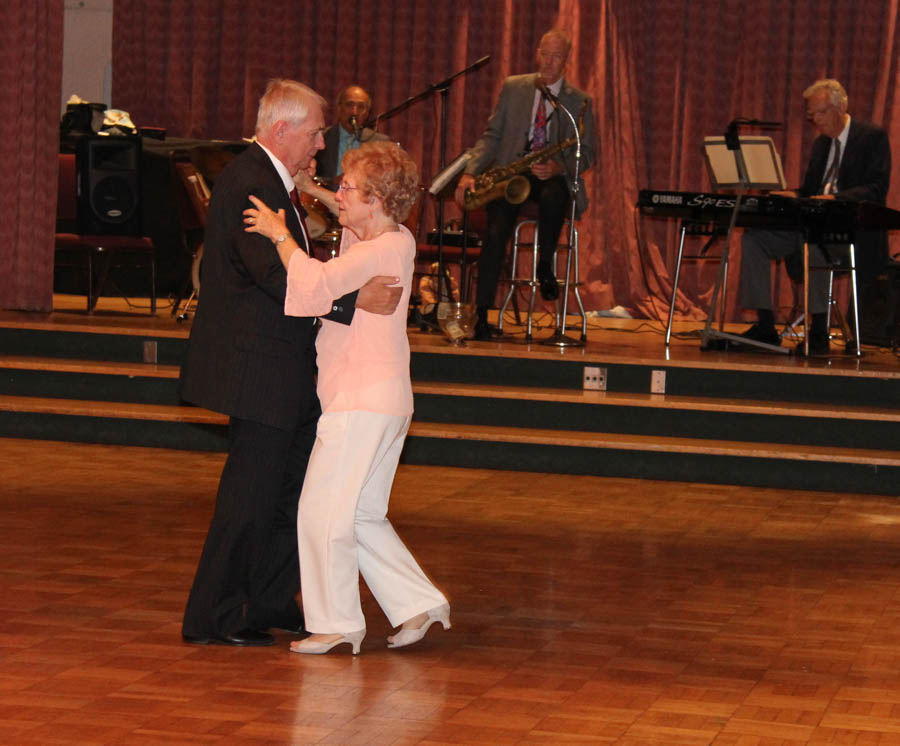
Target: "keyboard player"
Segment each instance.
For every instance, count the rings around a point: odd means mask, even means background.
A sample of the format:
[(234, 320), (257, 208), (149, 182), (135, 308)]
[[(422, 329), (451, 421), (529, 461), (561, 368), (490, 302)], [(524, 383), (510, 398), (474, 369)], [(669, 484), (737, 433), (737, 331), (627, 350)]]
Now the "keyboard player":
[[(891, 153), (886, 132), (879, 126), (852, 118), (848, 113), (848, 96), (842, 85), (834, 79), (823, 79), (815, 82), (804, 91), (808, 119), (819, 134), (813, 144), (803, 185), (795, 191), (772, 192), (786, 196), (885, 203), (890, 181)], [(757, 310), (758, 321), (740, 336), (779, 346), (781, 339), (775, 328), (771, 286), (771, 260), (780, 258), (795, 266), (802, 251), (803, 237), (799, 231), (745, 230), (742, 238), (739, 299), (743, 307)], [(809, 354), (827, 354), (829, 350), (827, 319), (828, 274), (824, 272), (810, 273), (809, 306), (811, 320), (809, 327)], [(856, 234), (857, 269), (862, 287), (879, 271), (888, 253), (884, 231), (865, 231)], [(824, 264), (825, 258), (820, 245), (810, 244), (810, 266)], [(751, 345), (740, 349), (754, 349)]]

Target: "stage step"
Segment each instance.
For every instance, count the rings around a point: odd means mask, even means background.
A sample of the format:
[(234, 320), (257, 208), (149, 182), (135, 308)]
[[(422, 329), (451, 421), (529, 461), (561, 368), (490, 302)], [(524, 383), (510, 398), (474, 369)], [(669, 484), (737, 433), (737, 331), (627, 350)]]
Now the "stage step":
[(863, 449), (758, 444), (743, 442), (585, 432), (426, 423), (413, 423), (404, 453), (405, 462), (439, 465), (622, 477), (720, 484), (730, 484), (890, 495), (897, 495), (900, 482), (900, 453)]
[[(900, 476), (900, 370), (893, 360), (873, 359), (858, 365), (748, 355), (684, 354), (673, 361), (651, 350), (613, 346), (561, 351), (539, 346), (477, 344), (455, 349), (434, 336), (411, 334), (411, 365), (417, 408), (404, 455), (405, 462), (580, 474), (587, 474), (889, 494), (896, 494)], [(179, 364), (185, 349), (187, 330), (170, 323), (116, 325), (112, 319), (76, 320), (56, 316), (22, 326), (17, 318), (0, 327), (0, 436), (222, 451), (226, 446), (227, 418), (181, 403), (178, 395)], [(604, 368), (607, 391), (586, 391), (582, 388), (585, 366)], [(653, 373), (664, 375), (666, 394), (650, 394)]]
[[(809, 364), (798, 357), (709, 353), (699, 358), (649, 360), (636, 351), (574, 350), (564, 354), (549, 347), (477, 343), (465, 348), (454, 348), (433, 336), (411, 334), (411, 373), (414, 381), (471, 384), (499, 383), (506, 386), (582, 390), (585, 366), (604, 368), (607, 390), (611, 393), (651, 393), (653, 374), (664, 376), (666, 394), (699, 397), (738, 398), (755, 401), (840, 403), (854, 407), (900, 407), (900, 370), (880, 364), (859, 369), (813, 361)], [(0, 320), (0, 351), (9, 356), (111, 361), (177, 367), (181, 362), (186, 346), (187, 328), (171, 325), (141, 329), (133, 326), (117, 329), (108, 318), (92, 327), (70, 321), (66, 325), (34, 322), (28, 326)]]
[(77, 399), (0, 395), (0, 436), (37, 439), (213, 451), (225, 450), (226, 445), (227, 417), (201, 408), (178, 404), (174, 405)]
[[(895, 494), (900, 483), (900, 452), (890, 450), (787, 444), (576, 430), (419, 421), (412, 423), (403, 462), (564, 473), (625, 476), (697, 482), (750, 484), (885, 494)], [(197, 407), (0, 395), (0, 431), (4, 436), (206, 450), (224, 450), (227, 418)], [(882, 422), (886, 413), (868, 413)]]
[[(730, 398), (589, 391), (564, 388), (426, 381), (414, 381), (416, 421), (524, 428), (538, 427), (550, 430), (567, 430), (804, 445), (882, 449), (898, 449), (896, 433), (900, 431), (900, 409), (775, 401), (764, 402)], [(33, 356), (1, 356), (0, 361), (0, 395), (26, 397), (131, 403), (174, 407), (177, 413), (180, 402), (177, 388), (178, 366), (120, 362), (62, 359)]]

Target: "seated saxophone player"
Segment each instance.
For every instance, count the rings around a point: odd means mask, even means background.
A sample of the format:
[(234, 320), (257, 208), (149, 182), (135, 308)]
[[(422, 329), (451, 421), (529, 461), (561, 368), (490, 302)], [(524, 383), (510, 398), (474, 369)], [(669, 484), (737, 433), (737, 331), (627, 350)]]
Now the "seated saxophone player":
[[(498, 103), (483, 134), (470, 153), (471, 157), (456, 189), (456, 202), (466, 207), (466, 191), (474, 189), (477, 176), (528, 158), (530, 154), (549, 151), (546, 159), (534, 158), (523, 174), (531, 185), (527, 198), (537, 203), (540, 253), (537, 273), (542, 297), (547, 300), (555, 300), (560, 292), (552, 263), (553, 256), (570, 203), (575, 165), (575, 146), (559, 147), (567, 140), (575, 137), (572, 123), (563, 111), (556, 110), (538, 85), (547, 88), (576, 118), (583, 112), (581, 172), (594, 162), (594, 132), (590, 98), (562, 77), (571, 47), (570, 39), (559, 30), (550, 30), (541, 39), (536, 53), (537, 73), (507, 77), (503, 84)], [(488, 309), (494, 305), (497, 285), (507, 244), (514, 230), (520, 206), (500, 197), (487, 203), (487, 231), (480, 256), (476, 303), (478, 316), (475, 331), (475, 338), (485, 340), (496, 336), (498, 330), (487, 322)], [(583, 184), (579, 184), (577, 216), (582, 214), (588, 203)]]

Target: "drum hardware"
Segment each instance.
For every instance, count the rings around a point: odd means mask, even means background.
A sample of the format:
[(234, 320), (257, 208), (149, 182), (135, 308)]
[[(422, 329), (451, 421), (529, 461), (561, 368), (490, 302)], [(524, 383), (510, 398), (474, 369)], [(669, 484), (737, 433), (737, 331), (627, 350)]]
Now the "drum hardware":
[(317, 198), (311, 195), (301, 191), (300, 194), (300, 201), (307, 213), (306, 222), (309, 235), (312, 240), (316, 240), (331, 229), (333, 220), (331, 212), (325, 204)]

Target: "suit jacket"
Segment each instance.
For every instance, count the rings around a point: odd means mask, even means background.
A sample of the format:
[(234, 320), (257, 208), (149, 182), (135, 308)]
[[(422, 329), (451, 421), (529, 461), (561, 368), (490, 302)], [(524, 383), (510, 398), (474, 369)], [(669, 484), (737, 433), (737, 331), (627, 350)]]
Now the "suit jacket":
[[(508, 77), (503, 84), (497, 105), (482, 136), (469, 152), (471, 157), (466, 166), (466, 173), (476, 175), (494, 166), (505, 166), (524, 157), (532, 120), (536, 73)], [(585, 172), (594, 162), (596, 140), (593, 121), (592, 100), (587, 94), (563, 80), (558, 100), (577, 118), (584, 110), (584, 131), (582, 135), (582, 153), (580, 171)], [(574, 129), (567, 115), (561, 111), (553, 111), (549, 145), (555, 145), (573, 136)], [(563, 167), (570, 190), (572, 186), (575, 166), (575, 147), (571, 146), (563, 155), (557, 154), (553, 159)], [(587, 208), (587, 199), (583, 182), (580, 178), (577, 209), (579, 216)]]
[(200, 296), (181, 373), (180, 392), (183, 399), (215, 411), (284, 429), (293, 429), (301, 415), (318, 406), (314, 387), (314, 319), (289, 317), (283, 314), (287, 274), (271, 241), (258, 234), (244, 232), (242, 211), (251, 205), (247, 195), (254, 194), (274, 210), (284, 209), (289, 231), (300, 246), (305, 246), (302, 230), (283, 183), (265, 151), (255, 142), (224, 169), (216, 181), (207, 216)]
[[(336, 177), (339, 164), (338, 163), (340, 124), (334, 124), (326, 129), (323, 134), (325, 142), (325, 148), (316, 154), (316, 174), (326, 180), (333, 182)], [(387, 135), (368, 128), (362, 128), (360, 142), (363, 143), (374, 141), (386, 141), (390, 139)]]
[[(890, 186), (891, 157), (890, 144), (886, 133), (880, 126), (851, 118), (847, 141), (840, 163), (836, 199), (852, 201), (871, 201), (884, 204)], [(799, 195), (806, 197), (820, 193), (831, 145), (831, 138), (821, 135), (814, 141), (807, 170), (803, 184), (798, 191)], [(887, 254), (887, 239), (885, 231), (859, 231), (856, 236), (856, 244), (859, 250), (859, 264), (871, 271), (877, 271)]]

